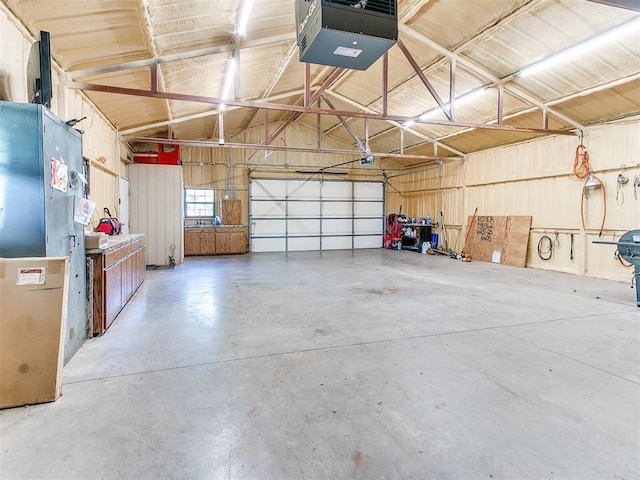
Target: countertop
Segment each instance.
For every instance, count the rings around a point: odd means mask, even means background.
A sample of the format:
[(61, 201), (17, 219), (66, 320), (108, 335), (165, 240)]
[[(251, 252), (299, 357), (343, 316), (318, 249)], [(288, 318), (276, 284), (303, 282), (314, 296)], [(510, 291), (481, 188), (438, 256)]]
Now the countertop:
[(235, 227), (240, 227), (244, 228), (248, 226), (246, 224), (230, 225), (224, 224), (222, 225), (185, 225), (185, 230), (191, 229), (194, 228), (216, 228)]
[(110, 253), (115, 250), (121, 247), (131, 243), (140, 239), (144, 239), (146, 235), (142, 234), (120, 234), (118, 235), (108, 236), (108, 244), (107, 248), (99, 249), (92, 249), (86, 250), (86, 254), (103, 254)]

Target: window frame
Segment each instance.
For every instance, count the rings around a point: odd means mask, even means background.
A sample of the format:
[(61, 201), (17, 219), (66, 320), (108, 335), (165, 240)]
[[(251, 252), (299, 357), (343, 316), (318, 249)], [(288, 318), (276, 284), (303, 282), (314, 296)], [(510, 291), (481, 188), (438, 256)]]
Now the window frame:
[[(197, 219), (202, 218), (211, 219), (215, 218), (216, 214), (216, 192), (214, 188), (198, 187), (184, 187), (184, 206), (183, 204), (184, 217), (186, 219)], [(192, 202), (188, 201), (188, 195), (190, 191), (203, 192), (212, 192), (212, 201), (194, 201)], [(204, 205), (212, 207), (212, 211), (211, 215), (189, 215), (189, 205)]]

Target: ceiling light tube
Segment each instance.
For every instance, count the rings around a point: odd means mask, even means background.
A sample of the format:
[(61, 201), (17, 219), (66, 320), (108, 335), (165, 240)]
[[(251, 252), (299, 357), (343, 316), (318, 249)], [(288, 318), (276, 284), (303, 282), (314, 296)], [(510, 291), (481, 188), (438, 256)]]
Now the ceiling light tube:
[[(229, 97), (233, 83), (235, 75), (236, 62), (234, 57), (227, 62), (227, 66), (224, 80), (222, 93), (221, 98), (226, 99)], [(226, 106), (225, 104), (221, 104), (219, 108), (221, 111), (225, 110)]]
[(238, 19), (236, 25), (236, 29), (234, 33), (237, 36), (244, 37), (247, 33), (247, 26), (251, 11), (252, 3), (253, 0), (244, 0), (241, 6), (242, 10), (239, 14)]
[(640, 26), (640, 16), (618, 27), (612, 29), (605, 32), (550, 56), (525, 68), (517, 74), (518, 76), (525, 77), (555, 65), (572, 58), (591, 52), (595, 49), (603, 46), (633, 33), (637, 33)]
[[(483, 85), (482, 87), (472, 90), (460, 96), (455, 98), (455, 106), (459, 107), (472, 101), (480, 97), (484, 94), (488, 87)], [(433, 117), (442, 112), (441, 107), (435, 107), (437, 108), (431, 109), (424, 113), (418, 118), (421, 120), (426, 120)], [(446, 103), (445, 107), (449, 112), (450, 108), (450, 103)]]

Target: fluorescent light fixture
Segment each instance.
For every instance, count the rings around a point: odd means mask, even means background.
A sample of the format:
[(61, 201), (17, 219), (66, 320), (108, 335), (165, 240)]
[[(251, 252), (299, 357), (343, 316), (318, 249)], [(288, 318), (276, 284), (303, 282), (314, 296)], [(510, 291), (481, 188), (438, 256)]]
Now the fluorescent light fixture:
[(253, 0), (243, 0), (241, 8), (236, 25), (236, 29), (234, 33), (237, 36), (244, 37), (247, 33), (247, 29), (248, 21), (250, 16), (252, 4)]
[(633, 33), (637, 33), (640, 26), (640, 16), (633, 20), (589, 39), (550, 56), (525, 68), (517, 74), (518, 76), (525, 77), (581, 55), (592, 52), (596, 49), (621, 38)]
[[(222, 93), (221, 98), (226, 99), (229, 97), (235, 77), (235, 73), (236, 63), (235, 58), (231, 58), (227, 63), (227, 66), (224, 80)], [(224, 111), (226, 108), (226, 104), (221, 104), (218, 110)]]
[[(483, 85), (482, 87), (472, 90), (460, 96), (455, 98), (455, 107), (457, 108), (461, 106), (479, 98), (484, 94), (488, 87)], [(443, 111), (440, 107), (436, 107), (436, 108), (429, 110), (421, 115), (419, 118), (421, 120), (426, 120), (434, 117)], [(450, 112), (450, 103), (445, 103), (445, 109)]]
[(411, 120), (409, 120), (403, 124), (403, 128), (406, 129), (408, 129), (415, 125), (415, 121)]

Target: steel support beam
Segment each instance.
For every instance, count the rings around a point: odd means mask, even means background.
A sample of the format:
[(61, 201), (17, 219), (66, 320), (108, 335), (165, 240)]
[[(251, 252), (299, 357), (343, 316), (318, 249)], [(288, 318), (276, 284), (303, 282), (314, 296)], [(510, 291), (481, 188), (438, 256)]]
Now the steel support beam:
[[(229, 101), (221, 98), (165, 92), (153, 92), (145, 90), (85, 83), (71, 82), (67, 86), (72, 89), (153, 98), (218, 105), (223, 104), (231, 106), (293, 112), (340, 116), (347, 118), (369, 118), (374, 120), (403, 122), (416, 121), (415, 117), (396, 115), (385, 115), (378, 113), (371, 113), (360, 111), (353, 111), (326, 109), (321, 108), (269, 103), (264, 103), (253, 101)], [(548, 130), (544, 129), (514, 126), (452, 121), (433, 119), (419, 120), (420, 123), (463, 128), (472, 128), (504, 131), (509, 132), (519, 132), (553, 135), (574, 135), (573, 132), (562, 130)]]
[(397, 44), (410, 64), (414, 70), (416, 74), (421, 80), (444, 113), (450, 121), (453, 121), (452, 115), (446, 108), (444, 103), (424, 73), (411, 54), (400, 39), (398, 39)]
[[(168, 144), (185, 146), (215, 148), (223, 148), (253, 150), (284, 151), (311, 153), (317, 153), (338, 155), (361, 156), (362, 152), (358, 150), (334, 149), (320, 149), (308, 147), (285, 146), (279, 145), (250, 144), (244, 143), (223, 143), (211, 141), (186, 140), (154, 137), (145, 137), (125, 136), (122, 140), (133, 142)], [(396, 158), (407, 159), (430, 160), (453, 159), (459, 160), (462, 157), (450, 157), (419, 155), (403, 155), (391, 153), (372, 153), (371, 154), (379, 158)]]

